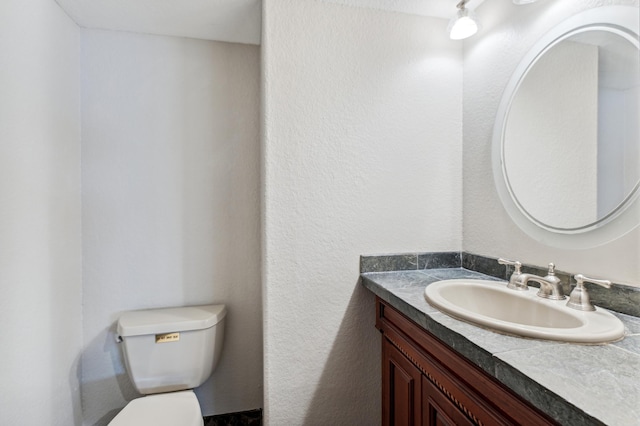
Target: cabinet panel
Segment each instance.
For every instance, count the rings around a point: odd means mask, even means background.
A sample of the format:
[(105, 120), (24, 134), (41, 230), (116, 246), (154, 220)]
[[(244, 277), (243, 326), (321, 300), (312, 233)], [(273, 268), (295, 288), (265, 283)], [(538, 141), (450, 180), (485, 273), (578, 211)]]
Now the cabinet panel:
[(477, 424), (466, 417), (453, 402), (446, 397), (436, 386), (423, 376), (421, 389), (422, 391), (422, 401), (423, 417), (422, 426), (472, 426)]
[[(377, 315), (376, 326), (383, 334), (383, 353), (394, 353), (394, 367), (389, 366), (389, 355), (383, 355), (383, 425), (399, 424), (444, 425), (452, 424), (457, 425), (475, 424), (494, 425), (558, 425), (552, 419), (526, 402), (492, 377), (447, 345), (385, 302), (377, 298)], [(392, 406), (388, 399), (393, 397), (388, 393), (395, 386), (402, 387), (407, 379), (401, 375), (397, 385), (390, 382), (389, 371), (399, 364), (412, 378), (412, 386), (413, 398), (403, 396), (403, 401), (409, 400), (415, 401), (416, 389), (421, 388), (419, 402), (412, 402), (419, 407), (403, 405), (394, 401), (401, 396), (394, 396), (393, 416), (391, 416)], [(406, 419), (414, 423), (392, 423), (397, 419)], [(419, 381), (409, 366), (413, 366), (419, 372)], [(396, 412), (402, 409), (408, 410), (403, 418)], [(398, 395), (405, 395), (398, 391)]]
[(421, 426), (421, 371), (410, 362), (406, 358), (395, 346), (383, 338), (383, 354), (382, 358), (383, 366), (383, 426)]

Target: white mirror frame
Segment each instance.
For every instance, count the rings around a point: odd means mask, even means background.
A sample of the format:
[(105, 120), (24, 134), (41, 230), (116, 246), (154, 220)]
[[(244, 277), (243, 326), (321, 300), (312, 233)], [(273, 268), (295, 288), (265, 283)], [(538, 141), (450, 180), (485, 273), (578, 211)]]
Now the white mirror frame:
[[(582, 28), (588, 28), (630, 33), (634, 34), (634, 42), (637, 46), (639, 33), (639, 11), (637, 7), (621, 6), (604, 6), (582, 12), (562, 22), (542, 37), (526, 54), (515, 70), (504, 91), (497, 113), (494, 128), (492, 146), (492, 162), (494, 179), (499, 197), (512, 220), (526, 233), (536, 240), (550, 246), (569, 249), (590, 248), (602, 245), (621, 237), (640, 225), (640, 191), (637, 186), (624, 203), (611, 213), (593, 224), (578, 229), (566, 230), (548, 227), (533, 219), (518, 203), (509, 186), (503, 158), (503, 141), (509, 110), (515, 94), (528, 70), (544, 52), (557, 43), (563, 40), (568, 33), (573, 33)], [(576, 167), (576, 173), (581, 171)]]

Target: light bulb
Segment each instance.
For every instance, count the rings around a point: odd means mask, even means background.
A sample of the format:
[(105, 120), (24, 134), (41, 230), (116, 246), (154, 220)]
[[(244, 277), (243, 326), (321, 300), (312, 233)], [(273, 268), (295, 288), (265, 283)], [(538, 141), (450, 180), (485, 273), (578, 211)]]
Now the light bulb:
[(479, 30), (480, 26), (473, 13), (464, 7), (459, 9), (455, 17), (450, 22), (448, 27), (449, 37), (453, 40), (459, 40), (467, 38), (475, 34)]

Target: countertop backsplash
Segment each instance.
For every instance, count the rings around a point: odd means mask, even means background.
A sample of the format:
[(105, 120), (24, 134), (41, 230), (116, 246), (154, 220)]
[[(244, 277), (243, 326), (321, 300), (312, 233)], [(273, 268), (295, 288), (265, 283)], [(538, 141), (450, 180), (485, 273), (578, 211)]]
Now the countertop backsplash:
[[(364, 255), (360, 257), (360, 273), (419, 270), (450, 268), (461, 268), (477, 272), (507, 281), (513, 272), (513, 267), (499, 264), (496, 258), (465, 252), (429, 252), (425, 253), (410, 253), (375, 255)], [(593, 304), (604, 308), (625, 314), (640, 317), (640, 288), (613, 283), (609, 290), (586, 282), (585, 286), (588, 290)], [(561, 280), (565, 294), (569, 294), (573, 285), (571, 277), (575, 272), (571, 273), (555, 270), (556, 274)], [(522, 264), (522, 273), (531, 273), (542, 276), (547, 275), (547, 266), (539, 266)], [(533, 286), (539, 286), (534, 282), (529, 283)]]

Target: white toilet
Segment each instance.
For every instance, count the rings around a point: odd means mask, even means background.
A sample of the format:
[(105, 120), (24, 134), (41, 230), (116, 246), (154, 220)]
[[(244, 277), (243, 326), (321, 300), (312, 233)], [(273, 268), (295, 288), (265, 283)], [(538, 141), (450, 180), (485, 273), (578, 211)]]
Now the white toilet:
[(157, 309), (126, 312), (119, 319), (117, 327), (118, 339), (122, 343), (126, 369), (137, 391), (145, 396), (132, 401), (108, 424), (112, 426), (203, 426), (203, 418), (197, 398), (191, 389), (199, 386), (207, 380), (215, 368), (222, 349), (226, 309), (224, 305), (199, 306)]

